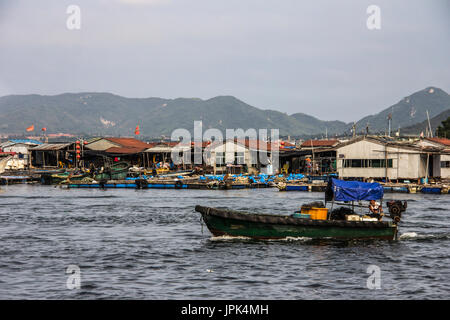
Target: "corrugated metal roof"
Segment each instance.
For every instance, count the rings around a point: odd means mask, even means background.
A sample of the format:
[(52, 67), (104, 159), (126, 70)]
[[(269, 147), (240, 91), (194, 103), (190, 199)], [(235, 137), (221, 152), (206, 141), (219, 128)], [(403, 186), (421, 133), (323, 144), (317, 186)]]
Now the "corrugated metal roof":
[(11, 139), (13, 140), (8, 140), (15, 143), (32, 144), (34, 144), (39, 145), (43, 143), (41, 142), (36, 140), (28, 139)]
[(112, 154), (135, 154), (143, 152), (143, 149), (141, 148), (127, 147), (113, 147), (106, 149), (104, 152)]
[(36, 140), (24, 139), (13, 139), (4, 142), (0, 144), (1, 147), (7, 147), (12, 146), (17, 144), (34, 145), (39, 145), (43, 143)]
[(28, 149), (30, 150), (41, 151), (45, 151), (60, 150), (65, 148), (71, 145), (73, 143), (60, 143), (56, 144), (44, 144)]
[(159, 143), (153, 143), (153, 146), (145, 150), (145, 152), (152, 153), (164, 153), (171, 152), (177, 145), (177, 151), (181, 151), (190, 150), (192, 146), (188, 145), (182, 145), (178, 142), (163, 142)]
[(428, 140), (441, 144), (441, 145), (450, 146), (450, 139), (444, 138), (435, 137), (433, 138), (425, 138)]
[(334, 139), (332, 140), (308, 140), (302, 143), (301, 146), (301, 147), (305, 148), (312, 147), (332, 147), (338, 144), (339, 142), (339, 141)]
[(127, 147), (136, 148), (147, 149), (149, 146), (150, 145), (142, 141), (138, 140), (134, 138), (112, 138), (106, 137), (108, 138), (104, 138), (104, 139), (120, 145), (120, 146)]

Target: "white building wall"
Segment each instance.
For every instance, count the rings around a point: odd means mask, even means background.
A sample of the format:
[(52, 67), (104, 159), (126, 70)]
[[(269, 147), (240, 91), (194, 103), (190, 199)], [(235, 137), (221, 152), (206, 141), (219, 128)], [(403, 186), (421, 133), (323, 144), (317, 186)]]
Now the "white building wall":
[[(450, 161), (450, 156), (446, 155), (433, 155), (432, 159), (433, 169), (433, 176), (436, 177), (446, 178), (450, 178), (450, 168), (441, 168), (441, 161)], [(427, 147), (444, 148), (443, 152), (445, 152), (446, 146), (443, 145), (437, 142), (426, 140), (421, 140), (416, 143), (419, 146), (423, 147)], [(443, 160), (446, 159), (448, 160)]]
[[(440, 168), (441, 172), (441, 178), (445, 179), (449, 179), (450, 177), (450, 168)], [(450, 155), (441, 155), (440, 159), (441, 163), (443, 161), (450, 161)]]
[(438, 155), (433, 155), (433, 177), (441, 177), (441, 157)]
[(3, 150), (5, 152), (12, 152), (21, 153), (27, 155), (28, 153), (28, 148), (33, 147), (28, 145), (22, 144), (17, 144), (12, 146), (4, 147)]
[[(337, 149), (337, 170), (340, 177), (384, 178), (387, 175), (389, 179), (418, 179), (425, 176), (425, 170), (426, 162), (424, 163), (421, 155), (414, 150), (398, 147), (386, 147), (381, 144), (366, 140), (362, 140), (351, 144), (347, 145)], [(387, 160), (392, 159), (392, 167), (384, 168), (344, 168), (343, 164), (345, 159), (386, 159), (385, 154), (387, 150)]]
[[(28, 166), (29, 160), (29, 152), (28, 148), (34, 147), (34, 145), (29, 145), (20, 143), (2, 148), (4, 153), (5, 152), (15, 152), (16, 154), (13, 158), (8, 161), (5, 167), (6, 170), (19, 170), (23, 169)], [(23, 154), (23, 158), (19, 159), (18, 153), (19, 155), (19, 153)]]
[(251, 155), (249, 150), (244, 146), (240, 144), (237, 144), (231, 141), (224, 142), (225, 143), (212, 148), (211, 151), (211, 157), (207, 160), (207, 164), (212, 166), (216, 166), (216, 154), (225, 152), (225, 165), (228, 163), (234, 163), (235, 159), (235, 152), (244, 152), (244, 161), (249, 168), (251, 165)]

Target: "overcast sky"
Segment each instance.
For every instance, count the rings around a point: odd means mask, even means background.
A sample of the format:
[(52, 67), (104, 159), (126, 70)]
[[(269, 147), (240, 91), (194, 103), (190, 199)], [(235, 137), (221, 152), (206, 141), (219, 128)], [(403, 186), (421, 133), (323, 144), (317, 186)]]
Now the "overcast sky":
[[(11, 94), (58, 94), (66, 92), (96, 91), (113, 93), (129, 97), (197, 97), (206, 99), (219, 95), (232, 95), (256, 107), (289, 113), (304, 112), (325, 120), (342, 120), (348, 122), (379, 111), (397, 102), (404, 97), (428, 86), (437, 86), (450, 93), (450, 0), (301, 1), (297, 0), (78, 0), (42, 0), (38, 1), (0, 0), (0, 96)], [(81, 10), (81, 30), (69, 30), (65, 24), (69, 16), (66, 12), (68, 5), (78, 5)], [(368, 5), (377, 5), (381, 10), (381, 30), (369, 30), (366, 25)]]

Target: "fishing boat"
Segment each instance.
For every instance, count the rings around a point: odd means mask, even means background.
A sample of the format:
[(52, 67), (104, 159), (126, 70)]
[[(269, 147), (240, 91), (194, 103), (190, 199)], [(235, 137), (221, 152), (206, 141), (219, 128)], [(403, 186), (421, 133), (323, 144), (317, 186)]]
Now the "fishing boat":
[(88, 174), (86, 173), (76, 173), (67, 171), (67, 172), (52, 174), (41, 174), (41, 184), (45, 185), (62, 184), (72, 182), (78, 182), (84, 180), (82, 179), (88, 176)]
[(0, 160), (0, 174), (4, 173), (7, 165), (10, 160), (14, 158), (13, 157), (11, 154), (7, 154), (5, 157), (1, 157)]
[(329, 238), (338, 239), (376, 239), (393, 240), (397, 238), (398, 226), (402, 214), (406, 209), (406, 202), (394, 201), (387, 202), (391, 221), (381, 221), (377, 219), (361, 217), (354, 212), (355, 201), (362, 201), (379, 200), (383, 198), (383, 187), (377, 183), (365, 183), (354, 181), (343, 181), (336, 179), (331, 179), (325, 193), (325, 203), (330, 202), (332, 207), (342, 204), (352, 206), (352, 209), (345, 208), (346, 215), (338, 214), (343, 212), (342, 207), (332, 210), (319, 206), (305, 206), (300, 212), (289, 215), (252, 213), (221, 208), (215, 208), (196, 205), (195, 210), (200, 213), (207, 227), (214, 236), (246, 237), (256, 239), (276, 239), (305, 237), (315, 239)]
[(121, 180), (126, 178), (128, 174), (130, 166), (130, 164), (126, 162), (118, 162), (105, 169), (104, 171), (96, 175), (95, 176), (95, 180), (99, 181), (110, 180)]

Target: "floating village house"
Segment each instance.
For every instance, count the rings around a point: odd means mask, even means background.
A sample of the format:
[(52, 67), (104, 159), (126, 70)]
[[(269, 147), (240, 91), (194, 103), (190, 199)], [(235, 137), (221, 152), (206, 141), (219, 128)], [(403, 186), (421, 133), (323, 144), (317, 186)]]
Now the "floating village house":
[[(183, 162), (179, 165), (184, 169), (188, 169), (192, 168), (191, 161), (187, 161), (186, 155), (188, 155), (187, 151), (191, 151), (193, 147), (190, 145), (183, 145), (178, 142), (169, 141), (171, 142), (163, 142), (149, 143), (150, 147), (144, 151), (146, 154), (147, 163), (147, 167), (157, 166), (161, 163), (164, 167), (168, 165), (175, 159), (172, 159), (172, 151), (178, 152), (179, 159)], [(170, 169), (170, 167), (166, 169)]]
[(36, 140), (28, 139), (12, 139), (14, 140), (9, 140), (0, 144), (1, 151), (3, 155), (9, 155), (8, 161), (7, 161), (4, 169), (9, 170), (20, 170), (29, 168), (30, 164), (30, 149), (38, 145), (42, 144), (42, 142)]
[(289, 144), (283, 148), (280, 148), (280, 164), (281, 172), (285, 174), (290, 173), (307, 173), (324, 174), (334, 172), (336, 171), (336, 151), (335, 147), (340, 143), (339, 140), (331, 139), (332, 140), (325, 139), (327, 140), (307, 140), (300, 145), (300, 149), (291, 148)]
[(428, 138), (422, 139), (416, 144), (422, 147), (432, 147), (440, 149), (441, 151), (440, 159), (438, 160), (436, 159), (433, 163), (436, 167), (440, 166), (440, 175), (442, 179), (450, 179), (450, 139), (445, 138), (441, 138), (435, 137), (437, 138)]
[(67, 168), (76, 166), (75, 160), (76, 154), (75, 143), (44, 143), (31, 148), (30, 147), (31, 167), (65, 167)]
[(419, 180), (423, 178), (437, 177), (441, 177), (441, 167), (440, 158), (445, 152), (440, 148), (432, 146), (422, 146), (412, 143), (395, 141), (389, 138), (383, 138), (368, 136), (362, 136), (340, 144), (335, 147), (337, 158), (337, 170), (340, 178), (359, 178), (383, 180)]
[(143, 151), (148, 149), (151, 145), (135, 138), (125, 138), (103, 137), (101, 138), (96, 138), (88, 141), (84, 146), (83, 158), (89, 163), (93, 163), (97, 167), (103, 166), (106, 162), (112, 162), (127, 161), (132, 165), (136, 165), (140, 167), (146, 166), (149, 161), (148, 154)]
[[(148, 143), (132, 138), (99, 137), (88, 140), (81, 140), (78, 145), (82, 147), (78, 151), (76, 142), (66, 143), (47, 143), (38, 145), (30, 148), (31, 162), (33, 167), (64, 167), (69, 168), (82, 167), (88, 167), (92, 164), (97, 168), (117, 162), (125, 161), (132, 165), (140, 167), (151, 168), (160, 163), (170, 164), (171, 160), (172, 151), (176, 145), (182, 157), (187, 150), (190, 150), (193, 158), (193, 146), (190, 145), (180, 146), (178, 142), (152, 142)], [(80, 155), (80, 161), (76, 161), (77, 151)], [(181, 166), (190, 170), (191, 165)], [(205, 147), (206, 143), (202, 145)]]
[(213, 142), (205, 149), (206, 159), (206, 165), (213, 168), (214, 173), (249, 173), (253, 174), (258, 172), (266, 174), (274, 174), (279, 170), (279, 166), (274, 159), (274, 153), (276, 149), (278, 153), (290, 147), (295, 148), (295, 146), (285, 142), (269, 142), (260, 140), (240, 139), (232, 139), (221, 142)]

